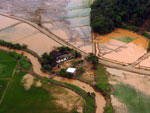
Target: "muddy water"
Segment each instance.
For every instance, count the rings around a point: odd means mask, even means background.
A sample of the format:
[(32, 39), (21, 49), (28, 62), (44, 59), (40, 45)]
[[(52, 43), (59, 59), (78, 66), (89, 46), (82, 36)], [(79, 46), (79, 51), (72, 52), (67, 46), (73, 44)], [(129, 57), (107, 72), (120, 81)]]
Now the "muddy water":
[[(104, 110), (103, 109), (105, 106), (106, 102), (104, 98), (100, 93), (95, 91), (90, 85), (84, 83), (77, 80), (63, 79), (65, 78), (59, 77), (54, 77), (54, 80), (65, 82), (66, 82), (70, 83), (79, 87), (87, 92), (94, 92), (96, 95), (95, 99), (96, 101), (96, 107), (97, 105), (96, 113), (103, 113)], [(38, 74), (44, 77), (48, 77), (49, 75), (40, 71), (41, 67), (40, 63), (39, 63), (37, 58), (26, 52), (19, 50), (8, 49), (8, 48), (0, 46), (0, 49), (8, 51), (14, 51), (20, 54), (22, 54), (23, 52), (24, 56), (25, 56), (29, 59), (30, 59), (31, 62), (33, 67), (33, 71)]]
[[(113, 60), (120, 62), (128, 63), (132, 63), (136, 61), (139, 58), (145, 54), (148, 46), (149, 41), (144, 37), (133, 32), (127, 30), (121, 29), (117, 29), (113, 31), (113, 32), (106, 35), (100, 36), (102, 35), (97, 35), (95, 42), (99, 43), (100, 52), (103, 56), (105, 58)], [(120, 39), (124, 37), (130, 37), (134, 40), (132, 42), (132, 39), (129, 43), (124, 40)]]
[(96, 113), (103, 113), (104, 110), (102, 109), (104, 108), (106, 103), (104, 98), (99, 92), (95, 92), (95, 90), (89, 85), (77, 80), (72, 80), (68, 79), (64, 78), (66, 79), (60, 77), (56, 77), (55, 75), (54, 80), (65, 82), (70, 83), (77, 86), (82, 89), (86, 91), (87, 92), (94, 92), (96, 94), (95, 101), (96, 99), (96, 104), (97, 108)]

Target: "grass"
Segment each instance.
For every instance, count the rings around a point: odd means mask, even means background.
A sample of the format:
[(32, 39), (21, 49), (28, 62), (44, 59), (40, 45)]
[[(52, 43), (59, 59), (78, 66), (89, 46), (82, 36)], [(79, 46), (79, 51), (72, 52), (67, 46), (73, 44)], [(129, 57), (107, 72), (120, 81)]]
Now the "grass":
[[(17, 61), (20, 60), (18, 65), (22, 67), (18, 69), (20, 69), (23, 68), (28, 70), (29, 68), (30, 70), (31, 65), (25, 57), (19, 57), (17, 56), (21, 56), (14, 53), (11, 54), (3, 51), (0, 51), (0, 74), (2, 78), (0, 79), (0, 97), (1, 97), (7, 85), (8, 81), (10, 82), (10, 84), (7, 90), (1, 105), (0, 106), (0, 113), (78, 113), (74, 107), (71, 111), (69, 111), (61, 106), (62, 105), (59, 105), (55, 102), (56, 98), (51, 94), (54, 92), (50, 92), (48, 89), (58, 88), (58, 86), (51, 84), (46, 84), (41, 87), (37, 87), (34, 85), (28, 90), (25, 89), (22, 82), (21, 83), (22, 78), (26, 73), (21, 71), (17, 71), (13, 77), (11, 76), (17, 64)], [(10, 78), (9, 80), (4, 79), (5, 77)], [(59, 89), (61, 88), (60, 86)]]
[(104, 95), (108, 95), (109, 97), (110, 93), (110, 86), (108, 82), (108, 77), (106, 73), (106, 70), (100, 63), (97, 67), (96, 72), (95, 70), (95, 74), (96, 86), (95, 84), (96, 89), (100, 90), (103, 94)]
[[(74, 111), (69, 112), (65, 109), (60, 106), (57, 105), (54, 101), (55, 99), (50, 92), (45, 89), (46, 88), (41, 87), (37, 87), (33, 85), (29, 90), (25, 90), (25, 89), (22, 83), (21, 84), (22, 77), (27, 73), (22, 72), (16, 73), (8, 89), (4, 99), (1, 105), (0, 106), (0, 113), (78, 113)], [(51, 85), (50, 84), (48, 88), (50, 88), (53, 86)]]
[(0, 80), (0, 100), (3, 94), (5, 89), (6, 89), (8, 82), (8, 80)]
[(13, 57), (9, 55), (9, 53), (2, 51), (0, 51), (0, 78), (10, 78), (11, 77), (14, 70), (17, 64), (17, 60)]
[(110, 86), (108, 82), (108, 76), (106, 72), (106, 70), (103, 65), (99, 64), (97, 67), (96, 71), (95, 72), (95, 79), (96, 83), (95, 88), (98, 90), (104, 95), (107, 102), (107, 103), (104, 109), (104, 113), (114, 113), (114, 110), (111, 104), (110, 99), (111, 90)]
[(122, 37), (110, 37), (112, 38), (123, 42), (128, 43), (136, 39), (137, 38), (126, 36)]
[(126, 104), (128, 109), (129, 113), (150, 113), (150, 96), (148, 96), (139, 91), (138, 91), (134, 88), (128, 85), (123, 84), (119, 84), (114, 86), (115, 90), (116, 91), (112, 94), (114, 95), (118, 98), (125, 104)]

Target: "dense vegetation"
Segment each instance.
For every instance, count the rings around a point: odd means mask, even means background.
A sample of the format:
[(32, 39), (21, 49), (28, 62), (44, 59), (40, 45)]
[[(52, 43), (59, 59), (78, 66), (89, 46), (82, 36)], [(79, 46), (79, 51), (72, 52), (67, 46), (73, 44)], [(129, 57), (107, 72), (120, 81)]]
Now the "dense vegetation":
[(150, 1), (148, 0), (95, 0), (95, 1), (91, 7), (92, 11), (91, 12), (91, 26), (94, 32), (101, 34), (105, 34), (110, 32), (115, 29), (115, 28), (120, 27), (131, 30), (136, 31), (138, 30), (138, 27), (140, 27), (144, 25), (147, 28), (145, 29), (150, 29), (148, 28), (150, 21), (149, 23), (150, 15)]
[(97, 68), (95, 72), (95, 78), (96, 84), (95, 85), (95, 89), (101, 92), (105, 97), (105, 98), (107, 101), (106, 107), (104, 109), (105, 112), (103, 113), (114, 113), (114, 110), (112, 106), (110, 101), (111, 89), (110, 85), (108, 81), (108, 77), (106, 71), (106, 70), (103, 66), (99, 64), (97, 67)]
[(17, 44), (19, 43), (14, 44), (10, 42), (5, 42), (7, 41), (0, 40), (0, 45), (7, 47), (11, 49), (21, 49), (19, 50), (23, 49), (27, 49), (27, 45), (23, 45)]
[(95, 55), (93, 53), (89, 53), (88, 58), (87, 56), (87, 61), (93, 64), (93, 69), (96, 69), (96, 67), (99, 62), (99, 58)]
[[(64, 55), (68, 55), (68, 57), (69, 57), (76, 58), (81, 57), (81, 53), (77, 52), (77, 51), (72, 49), (68, 47), (63, 46), (58, 48), (56, 49), (58, 50), (54, 50), (49, 53), (50, 54), (44, 53), (42, 56), (42, 61), (41, 62), (42, 66), (42, 70), (44, 71), (48, 71), (52, 70), (56, 65), (57, 67), (57, 64), (60, 64), (56, 62), (60, 59), (57, 58), (60, 57)], [(68, 58), (70, 59), (72, 58)]]

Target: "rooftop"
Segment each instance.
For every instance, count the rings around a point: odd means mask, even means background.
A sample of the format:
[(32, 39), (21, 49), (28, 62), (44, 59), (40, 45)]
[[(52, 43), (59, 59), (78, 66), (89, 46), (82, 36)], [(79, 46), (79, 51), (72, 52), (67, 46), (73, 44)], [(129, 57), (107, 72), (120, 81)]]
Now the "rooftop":
[(76, 72), (76, 68), (73, 68), (69, 67), (66, 71), (70, 73), (75, 73)]

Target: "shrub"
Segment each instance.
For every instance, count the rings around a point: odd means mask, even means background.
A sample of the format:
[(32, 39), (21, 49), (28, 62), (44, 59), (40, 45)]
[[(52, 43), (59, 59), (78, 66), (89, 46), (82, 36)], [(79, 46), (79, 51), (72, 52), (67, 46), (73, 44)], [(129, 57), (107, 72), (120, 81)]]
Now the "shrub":
[(111, 91), (110, 86), (108, 83), (98, 83), (100, 84), (96, 84), (95, 87), (96, 89), (101, 91), (103, 94), (104, 95), (109, 96)]
[(7, 41), (0, 40), (0, 45), (5, 46), (11, 49), (17, 49), (21, 50), (22, 49), (27, 49), (27, 45), (23, 44), (25, 45), (21, 45), (17, 43), (15, 44), (14, 44), (10, 42), (5, 42)]
[(73, 78), (73, 74), (66, 72), (66, 70), (64, 68), (60, 70), (59, 74), (63, 77), (69, 78), (69, 79)]
[(111, 105), (107, 105), (104, 109), (104, 113), (114, 113), (114, 110), (112, 106)]

